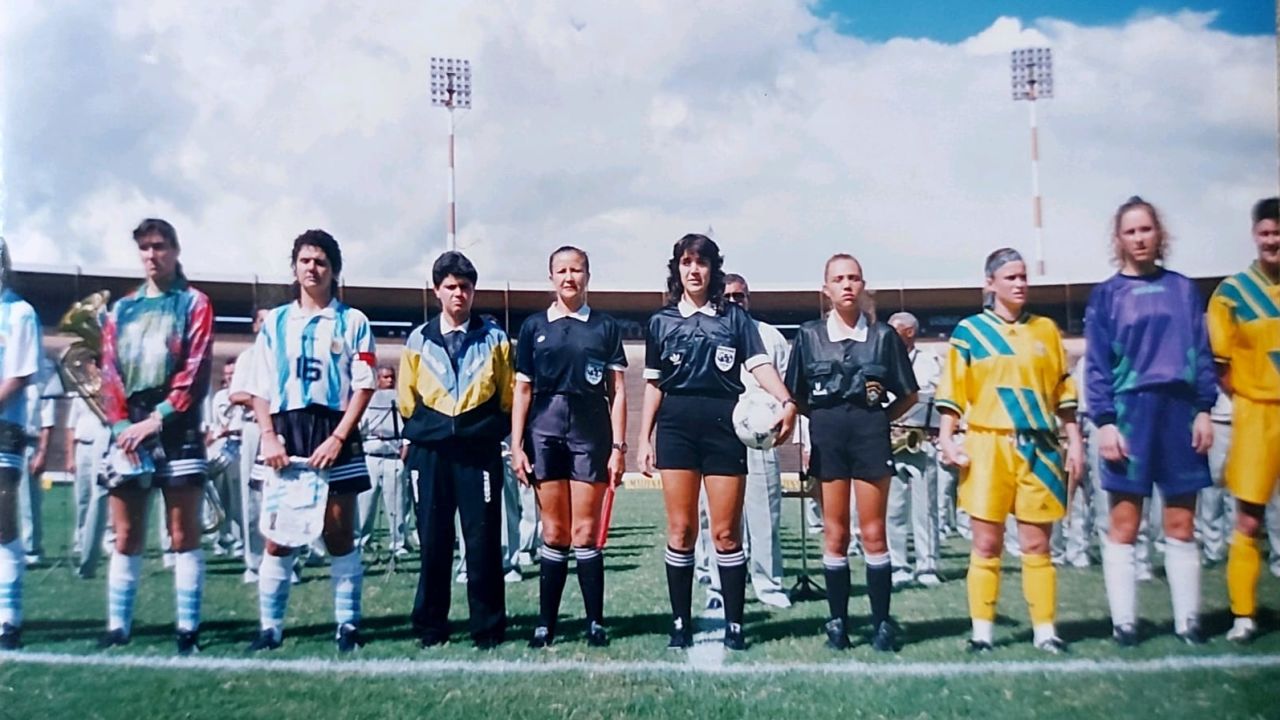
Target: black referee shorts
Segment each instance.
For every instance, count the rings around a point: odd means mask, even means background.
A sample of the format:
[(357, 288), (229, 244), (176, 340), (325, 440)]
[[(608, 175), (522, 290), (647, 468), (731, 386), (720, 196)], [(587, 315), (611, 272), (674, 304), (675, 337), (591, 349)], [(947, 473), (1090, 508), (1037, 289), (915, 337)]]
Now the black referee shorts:
[(525, 451), (530, 456), (534, 469), (535, 481), (568, 479), (594, 483), (607, 481), (607, 463), (612, 447), (612, 431), (609, 405), (600, 397), (563, 394), (534, 395), (525, 443)]
[(810, 413), (810, 475), (822, 481), (840, 479), (880, 480), (894, 474), (894, 467), (887, 414), (881, 409), (870, 409), (847, 404), (831, 408), (814, 409)]
[(655, 443), (656, 467), (661, 470), (694, 470), (704, 475), (741, 476), (747, 473), (746, 447), (736, 435), (732, 426), (732, 413), (738, 399), (687, 395), (666, 395), (662, 401), (657, 418)]

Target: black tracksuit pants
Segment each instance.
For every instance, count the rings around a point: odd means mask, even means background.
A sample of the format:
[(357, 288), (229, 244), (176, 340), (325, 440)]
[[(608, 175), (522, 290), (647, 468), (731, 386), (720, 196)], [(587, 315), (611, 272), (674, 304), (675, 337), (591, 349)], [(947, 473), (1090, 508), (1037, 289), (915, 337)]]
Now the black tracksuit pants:
[(413, 444), (408, 451), (407, 466), (415, 499), (417, 526), (421, 547), (421, 567), (416, 597), (411, 618), (414, 630), (420, 638), (434, 640), (447, 639), (455, 534), (455, 512), (459, 515), (466, 544), (467, 594), (470, 613), (469, 630), (474, 641), (502, 641), (506, 626), (505, 599), (501, 543), (501, 508), (504, 477), (500, 442), (453, 439), (439, 444)]

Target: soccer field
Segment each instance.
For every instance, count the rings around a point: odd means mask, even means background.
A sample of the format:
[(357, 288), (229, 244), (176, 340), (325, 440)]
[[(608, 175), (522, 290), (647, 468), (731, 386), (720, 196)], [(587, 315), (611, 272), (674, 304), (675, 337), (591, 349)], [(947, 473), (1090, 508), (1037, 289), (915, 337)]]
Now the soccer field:
[[(536, 621), (536, 568), (520, 584), (508, 584), (509, 642), (489, 652), (473, 650), (464, 633), (465, 592), (455, 584), (455, 636), (448, 646), (421, 651), (409, 632), (407, 617), (416, 583), (416, 556), (392, 573), (385, 561), (371, 565), (364, 581), (364, 628), (370, 643), (348, 659), (334, 651), (331, 596), (327, 567), (308, 568), (292, 593), (283, 649), (249, 658), (242, 652), (257, 628), (256, 586), (241, 584), (239, 562), (210, 557), (202, 634), (204, 652), (190, 660), (173, 657), (173, 581), (153, 551), (145, 563), (132, 645), (103, 653), (94, 645), (105, 624), (105, 567), (96, 580), (77, 580), (66, 566), (40, 567), (26, 575), (25, 650), (0, 658), (0, 718), (300, 718), (773, 717), (1049, 717), (1134, 716), (1214, 718), (1279, 717), (1280, 637), (1276, 613), (1280, 582), (1265, 572), (1260, 589), (1262, 637), (1241, 649), (1221, 637), (1229, 624), (1222, 568), (1205, 571), (1205, 623), (1214, 639), (1201, 649), (1183, 646), (1172, 637), (1167, 590), (1162, 578), (1139, 586), (1146, 641), (1124, 652), (1113, 647), (1099, 568), (1059, 570), (1059, 633), (1072, 645), (1069, 655), (1051, 658), (1032, 649), (1016, 560), (1006, 561), (995, 652), (976, 659), (962, 652), (968, 629), (963, 577), (968, 544), (956, 537), (944, 546), (944, 585), (934, 589), (909, 588), (894, 594), (894, 613), (903, 626), (905, 647), (893, 657), (877, 654), (858, 636), (851, 651), (839, 654), (823, 647), (824, 601), (807, 601), (783, 611), (749, 601), (747, 611), (748, 652), (726, 655), (714, 637), (717, 618), (701, 618), (701, 643), (689, 653), (665, 650), (668, 615), (662, 560), (662, 496), (651, 489), (620, 492), (606, 558), (610, 648), (593, 651), (582, 642), (581, 599), (572, 578), (565, 593), (559, 643), (545, 652), (524, 647)], [(58, 488), (46, 495), (46, 550), (56, 554), (67, 536), (69, 490)], [(790, 583), (800, 568), (796, 500), (784, 503), (784, 544)], [(867, 609), (860, 587), (861, 565), (854, 562), (853, 625), (865, 624)]]

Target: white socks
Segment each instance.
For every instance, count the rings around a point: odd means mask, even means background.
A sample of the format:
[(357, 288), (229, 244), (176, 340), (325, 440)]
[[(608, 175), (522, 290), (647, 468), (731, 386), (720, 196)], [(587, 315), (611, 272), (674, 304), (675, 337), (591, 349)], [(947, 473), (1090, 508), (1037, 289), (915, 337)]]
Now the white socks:
[(204, 557), (202, 548), (189, 551), (176, 553), (174, 571), (175, 604), (177, 619), (177, 631), (182, 632), (191, 632), (197, 630), (200, 622), (202, 593), (204, 576)]
[(138, 555), (129, 556), (117, 551), (112, 554), (109, 562), (108, 579), (109, 608), (108, 617), (108, 630), (121, 630), (127, 635), (131, 632), (134, 610), (134, 604), (139, 580), (142, 557)]
[(19, 536), (9, 543), (0, 545), (0, 623), (9, 625), (15, 628), (20, 628), (22, 623), (22, 601), (23, 579), (25, 568), (25, 551), (22, 540)]
[(273, 630), (277, 639), (281, 636), (291, 585), (291, 577), (294, 558), (294, 552), (284, 557), (279, 557), (269, 554), (264, 554), (259, 569), (259, 588), (260, 622), (262, 630)]
[(1200, 603), (1201, 575), (1200, 554), (1195, 541), (1166, 538), (1165, 564), (1166, 574), (1170, 588), (1175, 630), (1179, 635), (1187, 630), (1188, 622), (1198, 620)]
[(1136, 580), (1135, 545), (1115, 543), (1104, 537), (1102, 545), (1104, 580), (1113, 626), (1117, 627), (1136, 624), (1136, 603), (1137, 585)]
[(361, 615), (361, 601), (363, 572), (362, 555), (360, 549), (356, 549), (346, 555), (331, 557), (331, 572), (335, 619), (338, 626), (346, 624), (358, 626)]

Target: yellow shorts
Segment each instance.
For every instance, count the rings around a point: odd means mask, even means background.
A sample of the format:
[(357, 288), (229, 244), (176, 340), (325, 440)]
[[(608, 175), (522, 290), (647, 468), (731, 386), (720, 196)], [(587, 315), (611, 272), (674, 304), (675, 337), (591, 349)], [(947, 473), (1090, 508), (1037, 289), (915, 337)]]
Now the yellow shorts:
[(1225, 472), (1226, 486), (1236, 498), (1252, 504), (1265, 505), (1270, 501), (1280, 478), (1280, 402), (1258, 402), (1236, 394), (1233, 398), (1233, 422), (1231, 442), (1227, 456)]
[(1003, 523), (1011, 511), (1020, 522), (1045, 523), (1060, 520), (1065, 514), (1067, 481), (1062, 454), (1056, 438), (1035, 436), (1011, 431), (998, 431), (970, 428), (964, 442), (964, 451), (970, 459), (969, 467), (962, 470), (958, 486), (958, 503), (970, 516), (993, 523)]

